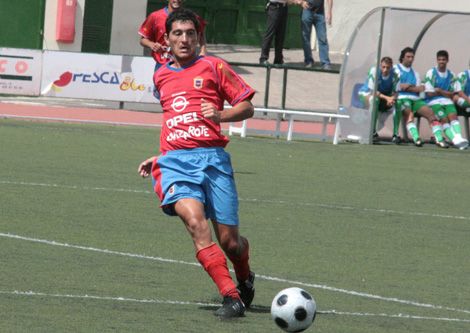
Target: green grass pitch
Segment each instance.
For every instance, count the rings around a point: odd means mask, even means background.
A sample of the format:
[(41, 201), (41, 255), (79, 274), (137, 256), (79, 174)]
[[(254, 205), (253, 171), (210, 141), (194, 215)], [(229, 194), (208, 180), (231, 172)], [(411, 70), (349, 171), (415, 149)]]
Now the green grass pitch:
[(218, 320), (212, 313), (220, 299), (213, 284), (196, 262), (191, 241), (180, 220), (165, 216), (160, 210), (149, 180), (140, 178), (136, 171), (141, 160), (157, 152), (158, 130), (145, 128), (29, 122), (2, 119), (0, 126), (0, 332), (278, 332), (268, 310), (274, 295), (283, 288), (297, 286), (309, 291), (317, 301), (319, 313), (309, 332), (400, 333), (406, 332), (445, 333), (470, 332), (470, 153), (454, 149), (442, 150), (428, 144), (420, 149), (410, 146), (375, 146), (294, 141), (265, 138), (233, 138), (227, 149), (231, 153), (240, 200), (241, 233), (250, 239), (252, 269), (257, 273), (255, 305), (243, 318), (227, 322)]

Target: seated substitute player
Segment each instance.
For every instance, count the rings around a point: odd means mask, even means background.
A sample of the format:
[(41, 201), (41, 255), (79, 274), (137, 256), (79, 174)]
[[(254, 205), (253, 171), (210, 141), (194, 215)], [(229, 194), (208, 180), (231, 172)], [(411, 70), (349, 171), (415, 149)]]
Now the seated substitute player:
[(442, 128), (439, 121), (432, 110), (427, 106), (425, 101), (420, 98), (419, 94), (424, 91), (424, 87), (421, 83), (419, 74), (413, 70), (412, 65), (414, 60), (415, 52), (413, 48), (407, 47), (401, 51), (399, 59), (400, 63), (394, 66), (398, 70), (400, 75), (400, 83), (396, 108), (398, 111), (402, 111), (405, 118), (407, 129), (411, 136), (416, 146), (421, 147), (422, 142), (419, 136), (418, 128), (414, 122), (414, 115), (417, 114), (427, 119), (431, 127), (436, 140), (436, 144), (440, 147), (445, 148), (449, 148), (443, 137)]
[[(168, 0), (168, 6), (149, 14), (146, 19), (142, 24), (138, 32), (141, 37), (140, 42), (141, 45), (150, 49), (153, 57), (156, 62), (155, 70), (156, 70), (171, 59), (171, 51), (168, 45), (166, 44), (164, 36), (165, 32), (165, 23), (169, 14), (178, 9), (182, 8), (184, 0)], [(200, 49), (200, 55), (206, 55), (206, 44), (204, 31), (206, 23), (201, 17), (197, 16), (200, 27), (200, 35), (199, 39)]]
[[(383, 57), (380, 62), (380, 68), (378, 72), (377, 88), (376, 97), (373, 98), (372, 93), (375, 87), (375, 79), (377, 70), (375, 66), (371, 67), (368, 73), (368, 76), (364, 84), (359, 91), (359, 97), (363, 104), (369, 109), (374, 99), (378, 112), (384, 113), (389, 112), (393, 112), (393, 133), (392, 142), (396, 143), (400, 143), (400, 137), (398, 136), (399, 126), (401, 118), (401, 114), (395, 110), (395, 104), (397, 96), (397, 92), (399, 81), (399, 74), (393, 68), (393, 60), (389, 57)], [(373, 126), (373, 136), (374, 138), (378, 137), (377, 130), (377, 113), (374, 113), (374, 118), (372, 122)]]
[[(197, 55), (196, 49), (199, 35), (199, 23), (195, 14), (187, 9), (181, 9), (170, 14), (167, 20), (165, 38), (174, 55), (174, 59), (156, 71), (154, 75), (154, 81), (164, 113), (160, 141), (161, 155), (148, 158), (139, 165), (138, 171), (143, 178), (152, 175), (155, 191), (161, 201), (161, 207), (166, 214), (180, 217), (193, 240), (197, 259), (213, 280), (223, 298), (223, 306), (215, 311), (215, 315), (224, 318), (242, 317), (246, 308), (250, 306), (254, 295), (254, 273), (250, 271), (249, 260), (249, 244), (247, 239), (239, 234), (238, 199), (230, 156), (224, 149), (229, 140), (221, 132), (221, 122), (241, 121), (253, 116), (254, 110), (251, 100), (255, 92), (231, 68), (226, 62), (215, 57)], [(238, 288), (232, 279), (228, 269), (224, 252), (233, 264), (238, 284)], [(209, 222), (209, 218), (221, 248), (213, 242)], [(223, 109), (224, 99), (234, 107)]]
[(456, 109), (453, 100), (456, 77), (454, 73), (447, 68), (449, 57), (447, 50), (441, 50), (436, 53), (437, 66), (433, 67), (426, 73), (425, 80), (426, 101), (440, 121), (442, 125), (447, 138), (452, 142), (454, 146), (460, 149), (466, 149), (468, 146), (468, 141), (461, 136), (461, 127), (458, 118)]
[(458, 94), (454, 95), (454, 103), (461, 108), (463, 108), (466, 112), (470, 112), (470, 60), (469, 62), (469, 69), (466, 70), (458, 74), (458, 78), (455, 84), (454, 90)]

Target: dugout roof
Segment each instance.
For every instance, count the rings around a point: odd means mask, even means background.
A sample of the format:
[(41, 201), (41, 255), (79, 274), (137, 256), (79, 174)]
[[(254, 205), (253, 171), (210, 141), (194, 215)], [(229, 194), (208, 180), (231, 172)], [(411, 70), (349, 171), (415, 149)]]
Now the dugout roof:
[(362, 18), (353, 32), (347, 46), (340, 75), (339, 99), (340, 113), (350, 114), (350, 119), (340, 121), (341, 130), (340, 135), (343, 140), (349, 137), (363, 143), (370, 143), (371, 135), (371, 123), (370, 110), (359, 109), (354, 89), (365, 81), (369, 68), (373, 65), (378, 65), (382, 56), (390, 56), (396, 64), (402, 49), (408, 46), (413, 47), (416, 51), (413, 67), (420, 75), (423, 81), (426, 71), (436, 65), (436, 51), (443, 49), (449, 51), (449, 61), (448, 68), (456, 74), (469, 68), (470, 52), (470, 13), (458, 12), (453, 12), (387, 7), (380, 7), (371, 11)]

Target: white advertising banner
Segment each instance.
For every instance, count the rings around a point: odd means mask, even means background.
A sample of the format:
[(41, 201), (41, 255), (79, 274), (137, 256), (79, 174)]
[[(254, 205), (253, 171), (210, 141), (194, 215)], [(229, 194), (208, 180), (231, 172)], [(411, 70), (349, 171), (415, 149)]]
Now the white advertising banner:
[(38, 50), (19, 49), (11, 48), (0, 48), (0, 93), (4, 94), (23, 95), (34, 95), (39, 96), (41, 79), (42, 51)]
[(48, 96), (105, 100), (129, 102), (141, 102), (154, 103), (159, 101), (153, 95), (153, 76), (155, 64), (152, 58), (146, 57), (77, 53), (54, 51), (44, 51), (43, 58), (43, 68), (41, 88), (41, 95)]

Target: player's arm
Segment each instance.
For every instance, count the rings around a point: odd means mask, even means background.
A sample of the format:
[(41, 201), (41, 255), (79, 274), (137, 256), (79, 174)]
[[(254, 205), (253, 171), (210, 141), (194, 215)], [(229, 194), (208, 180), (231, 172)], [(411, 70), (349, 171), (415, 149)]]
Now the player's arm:
[(164, 47), (160, 43), (156, 42), (144, 37), (141, 37), (140, 41), (140, 45), (144, 47), (146, 47), (150, 49), (154, 52), (160, 53), (164, 51)]
[(403, 91), (417, 93), (423, 92), (425, 88), (424, 87), (423, 85), (414, 85), (405, 83), (401, 83), (403, 84), (400, 84), (400, 90)]
[(147, 177), (151, 174), (151, 170), (153, 163), (157, 157), (158, 156), (153, 156), (145, 160), (139, 165), (138, 170), (139, 175), (145, 178), (146, 177)]
[(201, 99), (201, 108), (202, 114), (205, 118), (212, 119), (215, 123), (230, 122), (236, 122), (245, 120), (252, 117), (254, 113), (254, 108), (250, 100), (244, 100), (237, 104), (231, 108), (227, 108), (221, 111), (217, 109), (215, 105), (209, 102), (204, 99)]

